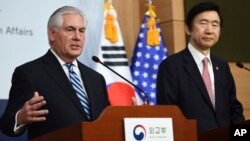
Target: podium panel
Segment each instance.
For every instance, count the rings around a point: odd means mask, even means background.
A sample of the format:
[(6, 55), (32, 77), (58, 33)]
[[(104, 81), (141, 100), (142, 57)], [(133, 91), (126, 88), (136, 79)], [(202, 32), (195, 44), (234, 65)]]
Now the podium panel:
[(30, 140), (31, 141), (52, 141), (61, 140), (84, 141), (99, 141), (103, 140), (112, 141), (125, 141), (124, 124), (123, 118), (127, 117), (136, 118), (152, 118), (157, 117), (168, 118), (172, 118), (173, 123), (174, 141), (197, 141), (197, 129), (195, 120), (187, 120), (183, 115), (178, 107), (173, 105), (169, 105), (167, 106), (112, 106), (105, 109), (97, 120), (90, 122), (84, 122), (74, 125), (52, 132), (40, 137)]
[[(204, 132), (198, 134), (198, 141), (230, 141), (230, 125), (228, 126), (221, 127), (214, 129)], [(250, 120), (246, 120), (246, 121), (241, 122), (237, 124), (233, 124), (237, 126), (238, 125), (249, 125), (250, 127)]]

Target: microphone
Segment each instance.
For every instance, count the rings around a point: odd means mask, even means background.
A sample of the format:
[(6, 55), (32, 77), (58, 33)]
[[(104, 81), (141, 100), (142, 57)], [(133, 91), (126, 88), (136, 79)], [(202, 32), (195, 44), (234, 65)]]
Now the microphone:
[(250, 71), (250, 69), (244, 66), (241, 62), (237, 62), (236, 65), (237, 67), (245, 69), (245, 70)]
[(134, 84), (118, 73), (112, 69), (108, 66), (106, 65), (102, 62), (101, 62), (99, 58), (95, 56), (92, 56), (92, 60), (97, 63), (99, 63), (106, 67), (106, 68), (110, 70), (117, 75), (130, 84), (136, 88), (145, 95), (145, 99), (144, 104), (148, 105), (148, 103), (149, 103), (147, 94), (139, 87)]

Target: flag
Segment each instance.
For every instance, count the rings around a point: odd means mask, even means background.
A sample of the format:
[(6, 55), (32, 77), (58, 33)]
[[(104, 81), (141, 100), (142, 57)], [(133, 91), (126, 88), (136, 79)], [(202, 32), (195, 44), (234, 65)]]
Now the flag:
[(149, 105), (155, 105), (156, 103), (156, 83), (158, 68), (161, 61), (167, 57), (167, 51), (166, 46), (163, 39), (159, 25), (156, 23), (154, 11), (148, 11), (145, 15), (143, 21), (141, 25), (140, 32), (138, 36), (133, 55), (130, 68), (131, 68), (131, 71), (134, 84), (138, 86), (145, 91), (146, 95), (142, 93), (137, 90), (137, 93), (140, 98), (144, 101), (148, 98)]
[[(132, 82), (132, 77), (128, 63), (128, 61), (120, 29), (117, 19), (117, 15), (115, 10), (111, 4), (107, 0), (104, 7), (104, 14), (102, 27), (101, 31), (101, 35), (100, 44), (98, 49), (95, 54), (100, 60), (102, 62), (121, 75), (131, 82)], [(104, 76), (107, 84), (107, 88), (109, 100), (112, 106), (116, 105), (123, 106), (128, 105), (132, 105), (131, 98), (135, 96), (135, 92), (133, 86), (132, 86), (117, 75), (102, 65), (97, 63), (93, 68)]]

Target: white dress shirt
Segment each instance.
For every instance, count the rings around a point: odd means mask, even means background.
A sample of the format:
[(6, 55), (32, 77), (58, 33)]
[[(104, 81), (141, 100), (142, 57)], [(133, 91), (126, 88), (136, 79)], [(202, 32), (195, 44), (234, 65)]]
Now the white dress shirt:
[(191, 54), (193, 57), (199, 69), (201, 75), (202, 75), (203, 65), (202, 60), (206, 57), (207, 57), (209, 61), (208, 65), (208, 69), (212, 84), (213, 95), (215, 96), (214, 76), (213, 68), (210, 56), (210, 53), (206, 56), (193, 47), (191, 43), (189, 43), (188, 46), (188, 48), (191, 53)]

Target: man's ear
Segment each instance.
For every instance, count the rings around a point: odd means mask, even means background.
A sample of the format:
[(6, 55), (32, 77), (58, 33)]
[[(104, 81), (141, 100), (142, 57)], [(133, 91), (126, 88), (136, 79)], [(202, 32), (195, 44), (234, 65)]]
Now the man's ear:
[(191, 32), (186, 24), (185, 25), (185, 31), (187, 35), (191, 35)]
[(48, 32), (47, 30), (49, 38), (52, 42), (53, 40), (54, 42), (55, 36), (56, 31), (52, 28), (48, 28)]

